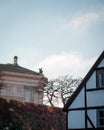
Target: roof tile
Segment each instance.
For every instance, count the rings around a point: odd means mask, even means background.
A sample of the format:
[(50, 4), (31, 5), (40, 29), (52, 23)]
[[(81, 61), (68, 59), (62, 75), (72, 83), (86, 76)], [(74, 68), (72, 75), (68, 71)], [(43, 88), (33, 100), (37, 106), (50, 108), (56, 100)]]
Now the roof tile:
[(40, 74), (36, 72), (31, 70), (18, 65), (10, 64), (0, 64), (0, 70), (8, 71), (13, 72), (23, 73), (34, 74)]

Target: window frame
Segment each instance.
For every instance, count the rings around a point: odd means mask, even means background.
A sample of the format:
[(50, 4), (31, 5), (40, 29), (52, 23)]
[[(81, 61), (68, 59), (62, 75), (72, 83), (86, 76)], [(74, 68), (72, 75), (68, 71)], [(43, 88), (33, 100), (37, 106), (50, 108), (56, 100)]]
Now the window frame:
[[(104, 67), (97, 69), (96, 72), (96, 87), (99, 88), (104, 88)], [(103, 77), (99, 77), (100, 75), (98, 74), (103, 74), (101, 76)], [(102, 83), (101, 84), (101, 82), (102, 82)], [(103, 85), (102, 86), (102, 84), (103, 84)]]
[[(97, 109), (97, 127), (100, 128), (104, 128), (104, 124), (103, 126), (101, 126), (99, 121), (100, 119), (104, 120), (104, 108), (100, 109)], [(99, 111), (103, 111), (103, 117), (99, 117)]]

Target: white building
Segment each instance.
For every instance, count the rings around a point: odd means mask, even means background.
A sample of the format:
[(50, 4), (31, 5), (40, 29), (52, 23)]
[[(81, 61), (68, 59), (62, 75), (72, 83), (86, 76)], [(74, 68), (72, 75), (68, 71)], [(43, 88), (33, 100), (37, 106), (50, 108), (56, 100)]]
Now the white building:
[(43, 102), (43, 93), (42, 88), (40, 92), (40, 88), (41, 88), (45, 87), (47, 83), (47, 79), (43, 74), (42, 69), (39, 70), (39, 73), (36, 72), (25, 68), (21, 66), (19, 66), (17, 62), (18, 58), (16, 55), (14, 58), (14, 64), (0, 64), (0, 85), (1, 89), (0, 90), (0, 94), (2, 98), (8, 98), (16, 100), (20, 100), (28, 102), (30, 102), (38, 104), (42, 104)]
[(67, 130), (86, 130), (84, 129), (93, 130), (104, 130), (104, 50), (97, 60), (88, 73), (85, 77), (82, 82), (79, 86), (75, 92), (68, 101), (63, 109), (66, 113), (67, 111)]

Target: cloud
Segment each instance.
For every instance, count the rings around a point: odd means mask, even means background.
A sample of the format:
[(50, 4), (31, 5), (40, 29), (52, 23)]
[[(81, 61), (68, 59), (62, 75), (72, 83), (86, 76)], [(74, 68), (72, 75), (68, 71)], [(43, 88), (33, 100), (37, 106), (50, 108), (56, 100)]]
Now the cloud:
[(95, 60), (95, 59), (96, 58), (87, 60), (83, 59), (83, 57), (78, 53), (62, 53), (60, 54), (52, 55), (48, 57), (42, 61), (37, 65), (37, 69), (38, 68), (42, 67), (44, 72), (46, 75), (47, 76), (50, 78), (54, 78), (60, 76), (68, 75), (76, 77), (83, 77), (87, 72), (89, 68), (90, 70), (90, 68), (92, 64)]
[(99, 15), (96, 13), (88, 13), (84, 14), (78, 17), (74, 18), (71, 22), (72, 27), (75, 29), (85, 28), (95, 23), (97, 23), (95, 22), (99, 19)]
[(75, 16), (74, 17), (64, 24), (63, 29), (63, 30), (67, 30), (71, 29), (75, 31), (78, 31), (86, 29), (100, 21), (104, 21), (104, 13), (103, 15), (102, 11), (98, 11), (100, 12), (88, 12)]

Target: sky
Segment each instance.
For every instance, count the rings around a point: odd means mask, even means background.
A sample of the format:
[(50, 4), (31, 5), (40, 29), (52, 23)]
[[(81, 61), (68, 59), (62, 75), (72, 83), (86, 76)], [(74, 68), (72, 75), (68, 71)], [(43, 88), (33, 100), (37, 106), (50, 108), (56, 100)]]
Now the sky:
[(45, 76), (49, 78), (49, 79), (67, 75), (75, 77), (84, 77), (87, 73), (93, 64), (102, 52), (104, 49), (104, 0), (0, 0), (0, 63), (13, 63), (13, 57), (18, 55), (18, 65), (22, 66), (38, 72), (39, 68), (42, 68)]

